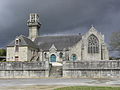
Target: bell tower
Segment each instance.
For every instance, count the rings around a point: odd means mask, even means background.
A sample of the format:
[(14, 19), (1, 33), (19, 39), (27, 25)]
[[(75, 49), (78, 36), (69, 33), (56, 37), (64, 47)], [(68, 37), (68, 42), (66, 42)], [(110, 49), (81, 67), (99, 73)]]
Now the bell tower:
[(35, 39), (35, 38), (39, 36), (39, 29), (41, 26), (41, 24), (39, 20), (39, 15), (36, 13), (31, 13), (29, 17), (29, 20), (27, 21), (27, 25), (29, 28), (29, 40), (30, 38), (33, 42)]

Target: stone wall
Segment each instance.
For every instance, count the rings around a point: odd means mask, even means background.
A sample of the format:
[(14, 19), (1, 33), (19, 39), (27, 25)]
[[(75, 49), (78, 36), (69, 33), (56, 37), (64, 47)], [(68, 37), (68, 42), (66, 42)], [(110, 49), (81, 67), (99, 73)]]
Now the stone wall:
[[(6, 61), (15, 61), (15, 56), (16, 56), (20, 57), (18, 59), (18, 61), (27, 61), (29, 59), (27, 54), (28, 50), (28, 47), (26, 46), (22, 46), (24, 47), (19, 47), (19, 52), (15, 52), (15, 47), (7, 47), (7, 56)], [(30, 54), (29, 56), (31, 57)]]
[[(81, 77), (88, 78), (120, 78), (120, 60), (116, 61), (118, 60), (111, 61), (105, 60), (106, 61), (100, 60), (102, 61), (74, 61), (76, 62), (68, 61), (64, 61), (63, 63), (63, 67), (61, 67), (63, 71), (63, 77), (76, 78), (83, 78)], [(0, 62), (0, 78), (35, 78), (44, 77), (48, 77), (50, 76), (50, 72), (51, 68), (49, 62), (47, 61), (41, 61), (39, 62)], [(55, 71), (55, 73), (59, 73), (57, 72)]]
[(49, 65), (48, 61), (42, 61), (40, 62), (0, 62), (0, 78), (31, 78), (36, 77), (34, 78), (43, 77), (48, 77), (49, 75)]
[(64, 60), (63, 67), (63, 77), (70, 77), (72, 78), (83, 77), (87, 78), (86, 77), (90, 78), (88, 77), (93, 78), (107, 78), (111, 77), (109, 78), (113, 77), (116, 78), (120, 78), (120, 61), (114, 60), (116, 61), (104, 60), (106, 61), (100, 60), (102, 61), (81, 61), (71, 62), (69, 61), (65, 62)]

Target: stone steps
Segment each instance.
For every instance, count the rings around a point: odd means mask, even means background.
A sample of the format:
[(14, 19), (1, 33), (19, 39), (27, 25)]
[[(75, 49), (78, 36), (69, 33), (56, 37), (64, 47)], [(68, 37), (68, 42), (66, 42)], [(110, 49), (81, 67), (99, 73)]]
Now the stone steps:
[(49, 73), (50, 77), (62, 77), (62, 66), (51, 66), (50, 71), (50, 75)]
[(38, 61), (39, 57), (38, 55), (34, 56), (33, 56), (30, 61)]

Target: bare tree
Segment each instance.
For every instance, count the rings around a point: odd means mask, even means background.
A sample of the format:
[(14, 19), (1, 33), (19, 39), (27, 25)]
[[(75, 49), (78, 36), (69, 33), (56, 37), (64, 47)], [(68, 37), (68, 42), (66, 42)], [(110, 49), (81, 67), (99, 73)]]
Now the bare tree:
[[(110, 40), (110, 47), (112, 51), (119, 51), (120, 53), (120, 31), (118, 32), (116, 32), (112, 33)], [(119, 53), (119, 55), (120, 55), (120, 54)]]

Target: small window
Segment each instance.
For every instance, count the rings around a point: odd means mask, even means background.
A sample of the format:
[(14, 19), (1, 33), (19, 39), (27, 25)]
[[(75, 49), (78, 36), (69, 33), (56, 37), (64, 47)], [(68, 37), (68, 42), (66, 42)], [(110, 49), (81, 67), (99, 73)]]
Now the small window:
[(18, 61), (19, 59), (19, 57), (17, 56), (15, 56), (15, 61)]
[(63, 53), (61, 51), (59, 54), (59, 58), (63, 58)]
[(77, 58), (76, 54), (72, 54), (72, 60), (75, 61), (77, 60)]
[(17, 38), (15, 41), (15, 45), (19, 45), (21, 41), (22, 40)]
[(18, 45), (19, 45), (19, 39), (18, 41), (17, 39), (15, 44)]
[(44, 53), (44, 58), (47, 58), (47, 53)]

